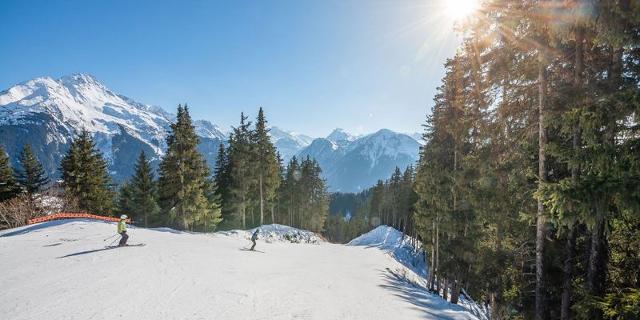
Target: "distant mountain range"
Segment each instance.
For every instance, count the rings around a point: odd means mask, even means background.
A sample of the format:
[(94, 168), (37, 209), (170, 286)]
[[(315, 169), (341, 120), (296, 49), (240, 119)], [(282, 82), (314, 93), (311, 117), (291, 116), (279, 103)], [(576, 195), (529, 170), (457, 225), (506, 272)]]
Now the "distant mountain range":
[[(59, 164), (74, 134), (84, 128), (92, 133), (98, 149), (102, 152), (108, 162), (110, 173), (116, 182), (121, 182), (132, 174), (135, 160), (140, 150), (144, 150), (156, 165), (167, 150), (165, 139), (171, 123), (176, 116), (159, 107), (140, 103), (110, 90), (90, 75), (74, 74), (59, 78), (41, 77), (16, 85), (0, 93), (0, 142), (8, 153), (14, 165), (24, 144), (29, 142), (48, 173), (53, 177), (57, 177)], [(311, 156), (318, 160), (331, 191), (351, 192), (361, 190), (372, 185), (379, 179), (386, 179), (397, 165), (403, 168), (417, 160), (419, 143), (411, 136), (384, 129), (369, 135), (357, 137), (337, 128), (328, 137), (314, 139), (308, 136), (272, 127), (270, 133), (274, 144), (286, 162), (293, 156), (302, 157)], [(200, 139), (199, 149), (204, 155), (209, 165), (213, 168), (220, 143), (226, 143), (227, 132), (211, 122), (204, 120), (194, 120), (196, 132)]]
[(318, 161), (331, 191), (350, 192), (361, 191), (375, 184), (377, 180), (388, 178), (397, 166), (403, 169), (417, 162), (420, 144), (415, 139), (408, 135), (394, 132), (387, 129), (382, 129), (374, 133), (359, 137), (351, 135), (340, 129), (336, 129), (326, 138), (318, 138), (298, 153), (299, 158), (309, 156)]

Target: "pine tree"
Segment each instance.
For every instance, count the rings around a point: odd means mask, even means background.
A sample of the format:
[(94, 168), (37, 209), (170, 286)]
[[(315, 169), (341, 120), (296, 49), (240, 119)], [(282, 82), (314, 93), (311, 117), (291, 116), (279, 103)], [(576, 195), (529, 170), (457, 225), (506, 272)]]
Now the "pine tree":
[(71, 197), (78, 197), (79, 207), (94, 214), (110, 214), (113, 207), (113, 193), (110, 187), (110, 179), (107, 169), (107, 165), (99, 151), (95, 147), (95, 145), (88, 131), (84, 130), (71, 142), (70, 148), (62, 159), (61, 166), (63, 185), (66, 194)]
[(20, 185), (31, 195), (41, 190), (41, 188), (49, 182), (49, 180), (41, 164), (32, 152), (31, 147), (27, 144), (25, 144), (19, 159), (22, 169), (18, 173), (16, 178)]
[(131, 182), (127, 181), (120, 185), (117, 196), (117, 210), (119, 214), (124, 214), (132, 218), (134, 214), (133, 211), (134, 202), (132, 193), (133, 193), (132, 186)]
[(253, 147), (251, 143), (251, 133), (249, 128), (252, 122), (246, 122), (247, 118), (242, 112), (239, 126), (234, 128), (229, 140), (228, 160), (229, 168), (229, 200), (224, 201), (228, 206), (233, 215), (232, 220), (241, 228), (246, 229), (247, 225), (247, 213), (250, 208), (252, 198), (250, 193), (255, 183), (252, 165)]
[(300, 178), (300, 173), (299, 164), (297, 159), (294, 155), (290, 160), (287, 166), (285, 176), (284, 174), (283, 182), (280, 187), (279, 193), (279, 197), (281, 201), (281, 210), (285, 212), (283, 222), (290, 226), (296, 226), (296, 218), (298, 210), (300, 194), (298, 192), (298, 185)]
[(205, 189), (205, 196), (207, 199), (209, 205), (207, 210), (202, 212), (196, 220), (197, 224), (202, 227), (202, 232), (211, 232), (215, 231), (216, 227), (223, 221), (222, 215), (221, 204), (221, 197), (218, 192), (215, 180), (213, 179), (207, 179)]
[(214, 172), (214, 178), (217, 186), (217, 191), (221, 197), (225, 197), (224, 196), (223, 192), (227, 190), (229, 186), (229, 161), (227, 152), (223, 143), (220, 143), (218, 151), (216, 160), (216, 164)]
[(141, 151), (135, 166), (135, 173), (130, 183), (131, 191), (131, 218), (142, 222), (145, 227), (147, 227), (156, 220), (156, 216), (159, 212), (159, 208), (157, 202), (157, 189), (150, 162), (146, 158), (145, 153)]
[(192, 230), (202, 215), (209, 215), (212, 205), (206, 195), (207, 191), (207, 181), (209, 174), (204, 158), (197, 150), (198, 141), (187, 106), (178, 105), (176, 122), (171, 125), (171, 131), (167, 139), (167, 152), (160, 165), (159, 192), (159, 202), (162, 215), (166, 223), (187, 230)]
[(267, 126), (267, 122), (262, 108), (260, 108), (258, 114), (255, 124), (255, 129), (252, 133), (252, 139), (254, 155), (256, 181), (258, 193), (260, 217), (259, 224), (264, 224), (265, 218), (265, 206), (272, 203), (276, 196), (276, 192), (279, 186), (280, 180), (280, 168), (276, 154), (276, 150), (270, 140), (269, 133)]
[(4, 149), (0, 145), (0, 202), (10, 199), (16, 196), (20, 192), (19, 187), (14, 177), (14, 174), (9, 161), (9, 158)]

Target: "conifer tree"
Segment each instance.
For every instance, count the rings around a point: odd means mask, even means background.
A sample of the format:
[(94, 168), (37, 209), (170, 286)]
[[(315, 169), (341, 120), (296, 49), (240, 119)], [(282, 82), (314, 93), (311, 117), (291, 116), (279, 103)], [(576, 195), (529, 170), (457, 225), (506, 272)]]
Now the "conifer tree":
[(197, 217), (196, 222), (201, 228), (203, 232), (211, 232), (215, 231), (217, 226), (223, 221), (221, 207), (221, 197), (218, 192), (216, 184), (215, 179), (207, 179), (205, 187), (205, 196), (207, 200), (209, 205), (208, 210), (204, 211)]
[(10, 164), (9, 158), (4, 149), (0, 145), (0, 202), (10, 199), (17, 195), (19, 192), (19, 187), (14, 177), (14, 173)]
[(159, 212), (159, 208), (157, 202), (157, 189), (156, 184), (150, 163), (147, 159), (144, 152), (141, 151), (135, 166), (135, 172), (130, 182), (131, 192), (131, 214), (132, 218), (142, 222), (145, 227), (147, 227), (155, 220), (156, 216)]
[(247, 213), (250, 208), (252, 199), (251, 194), (252, 187), (255, 186), (252, 164), (253, 156), (253, 147), (251, 143), (251, 133), (249, 128), (252, 122), (246, 122), (247, 118), (242, 112), (239, 126), (234, 128), (229, 140), (228, 160), (229, 170), (229, 200), (224, 202), (229, 204), (229, 209), (233, 215), (233, 219), (241, 228), (246, 229), (247, 225)]
[(280, 182), (279, 164), (277, 159), (276, 150), (271, 141), (268, 133), (267, 122), (262, 108), (260, 108), (258, 114), (255, 124), (255, 129), (252, 133), (252, 138), (255, 166), (255, 182), (257, 186), (260, 216), (259, 225), (264, 224), (265, 218), (265, 206), (273, 202)]
[(133, 190), (132, 185), (130, 181), (126, 181), (120, 185), (117, 196), (117, 209), (119, 214), (125, 214), (130, 217), (133, 217), (133, 194), (132, 196)]
[(49, 182), (49, 180), (41, 164), (33, 153), (29, 144), (25, 144), (19, 159), (22, 168), (18, 173), (16, 178), (19, 184), (31, 195), (41, 190), (41, 188)]
[(220, 143), (218, 151), (216, 160), (216, 164), (214, 172), (214, 177), (217, 187), (217, 192), (220, 196), (224, 198), (223, 192), (227, 190), (229, 186), (229, 161), (227, 151), (223, 143)]
[(70, 196), (78, 198), (80, 208), (96, 214), (110, 214), (113, 207), (113, 193), (110, 187), (110, 177), (107, 170), (107, 164), (100, 153), (95, 147), (95, 145), (88, 131), (82, 130), (80, 134), (72, 141), (69, 149), (61, 162), (61, 166), (63, 185), (65, 192)]
[(162, 216), (167, 224), (173, 225), (186, 230), (192, 230), (201, 215), (209, 215), (212, 205), (206, 195), (207, 191), (207, 180), (209, 173), (204, 159), (197, 149), (198, 141), (187, 106), (179, 105), (176, 120), (171, 126), (171, 131), (167, 139), (167, 152), (160, 165), (159, 192), (159, 203)]
[(296, 218), (298, 210), (300, 194), (298, 192), (298, 186), (300, 178), (300, 170), (297, 158), (294, 155), (290, 160), (282, 183), (279, 190), (281, 202), (281, 210), (285, 212), (285, 217), (281, 220), (289, 226), (296, 226)]

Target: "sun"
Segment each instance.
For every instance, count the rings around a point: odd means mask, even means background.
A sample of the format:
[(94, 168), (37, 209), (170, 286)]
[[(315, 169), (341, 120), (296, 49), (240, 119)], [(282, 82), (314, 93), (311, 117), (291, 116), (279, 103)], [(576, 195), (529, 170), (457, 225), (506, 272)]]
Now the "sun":
[(445, 0), (445, 8), (446, 12), (453, 20), (457, 21), (462, 20), (474, 13), (479, 7), (479, 0)]

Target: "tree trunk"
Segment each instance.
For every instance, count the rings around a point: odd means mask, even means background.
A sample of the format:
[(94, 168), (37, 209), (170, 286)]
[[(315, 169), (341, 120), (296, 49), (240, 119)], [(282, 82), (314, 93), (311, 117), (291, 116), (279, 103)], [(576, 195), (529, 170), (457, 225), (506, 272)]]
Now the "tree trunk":
[(244, 192), (242, 196), (241, 215), (242, 229), (246, 229), (246, 200)]
[(277, 223), (275, 221), (275, 204), (272, 204), (271, 207), (271, 223), (273, 224)]
[(435, 236), (436, 224), (435, 219), (432, 223), (433, 227), (433, 231), (431, 237), (431, 244), (432, 242), (431, 251), (431, 259), (429, 274), (428, 286), (429, 290), (433, 291), (434, 289), (435, 275), (435, 249), (436, 245), (435, 240)]
[(448, 299), (449, 283), (447, 278), (444, 279), (443, 288), (443, 292), (442, 296), (445, 301), (449, 300)]
[[(546, 233), (546, 218), (544, 210), (544, 205), (541, 199), (538, 199), (537, 204), (536, 227), (536, 277), (535, 300), (535, 320), (544, 320), (546, 309), (546, 297), (544, 267), (544, 249)], [(547, 137), (545, 124), (546, 76), (546, 58), (545, 60), (543, 49), (539, 49), (538, 58), (538, 77), (539, 139), (539, 166), (538, 170), (539, 180), (538, 184), (539, 188), (546, 182), (547, 175), (546, 166), (546, 150)]]
[[(573, 279), (573, 267), (575, 252), (577, 228), (577, 224), (573, 223), (569, 228), (564, 252), (565, 258), (564, 264), (563, 289), (561, 297), (561, 320), (569, 320), (571, 316), (572, 285)], [(580, 92), (582, 88), (583, 56), (584, 28), (577, 22), (575, 33), (575, 58), (574, 85), (576, 92)], [(574, 126), (572, 141), (572, 149), (575, 154), (579, 153), (580, 143), (580, 126), (577, 122)], [(572, 165), (571, 172), (571, 176), (574, 183), (577, 183), (579, 168)]]
[(451, 286), (451, 303), (456, 304), (458, 303), (460, 291), (460, 287), (461, 285), (460, 280), (454, 280)]
[(440, 278), (438, 273), (439, 263), (439, 214), (437, 214), (436, 217), (436, 247), (435, 262), (435, 266), (434, 271), (438, 285), (438, 289), (437, 290), (439, 295), (440, 287)]
[(262, 174), (260, 174), (259, 179), (259, 187), (260, 207), (260, 225), (263, 225), (264, 223), (264, 206), (263, 187), (263, 179)]
[(569, 320), (571, 317), (571, 301), (572, 291), (573, 269), (576, 242), (577, 226), (578, 225), (574, 224), (569, 227), (569, 232), (566, 240), (564, 256), (565, 256), (564, 265), (563, 289), (561, 299), (561, 320)]
[[(588, 262), (587, 283), (587, 290), (590, 295), (598, 297), (602, 296), (604, 289), (604, 284), (606, 277), (606, 251), (604, 231), (605, 225), (604, 214), (604, 210), (606, 210), (606, 204), (602, 203), (602, 198), (597, 206), (596, 213), (596, 221), (592, 231), (590, 247), (590, 253)], [(602, 319), (602, 313), (598, 310), (592, 310), (590, 318), (593, 319)]]

